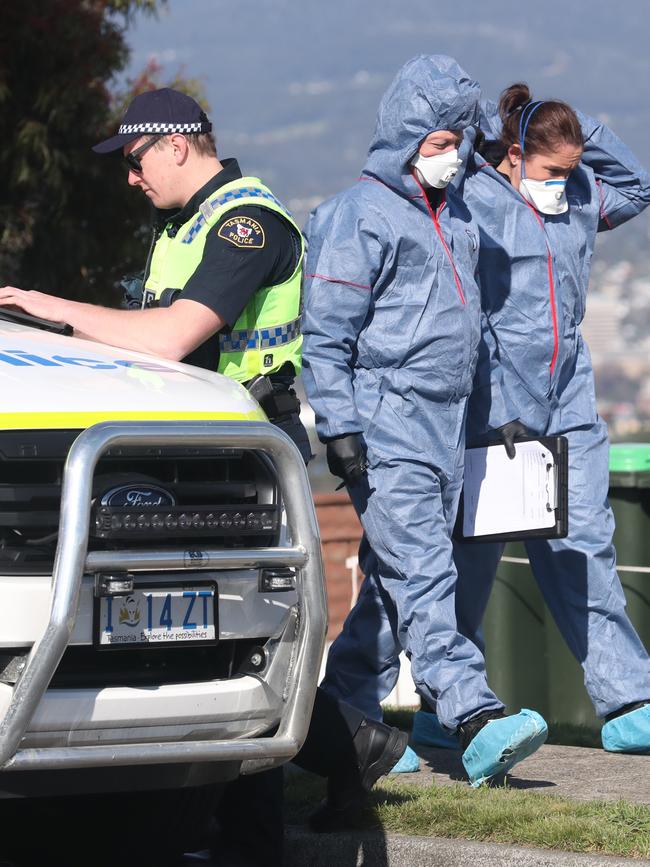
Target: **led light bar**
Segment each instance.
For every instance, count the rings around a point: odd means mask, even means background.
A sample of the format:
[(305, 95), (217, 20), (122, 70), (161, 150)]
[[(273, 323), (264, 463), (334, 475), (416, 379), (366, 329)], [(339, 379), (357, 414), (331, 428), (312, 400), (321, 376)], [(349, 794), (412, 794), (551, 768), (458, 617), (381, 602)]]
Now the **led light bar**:
[(107, 539), (160, 538), (198, 536), (243, 536), (274, 532), (278, 525), (278, 508), (273, 505), (243, 505), (210, 507), (174, 506), (170, 507), (144, 506), (137, 508), (100, 506), (95, 509), (91, 523), (91, 532), (96, 538)]

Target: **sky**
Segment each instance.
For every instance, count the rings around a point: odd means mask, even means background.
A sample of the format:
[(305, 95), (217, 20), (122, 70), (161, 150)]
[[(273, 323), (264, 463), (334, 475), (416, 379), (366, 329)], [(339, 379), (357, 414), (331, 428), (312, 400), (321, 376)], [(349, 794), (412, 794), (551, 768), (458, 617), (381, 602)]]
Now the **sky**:
[(201, 80), (217, 133), (220, 156), (237, 156), (245, 172), (261, 176), (301, 219), (315, 203), (353, 182), (364, 162), (379, 100), (399, 66), (419, 53), (450, 53), (481, 84), (486, 95), (493, 98), (512, 81), (526, 80), (535, 97), (558, 97), (610, 124), (646, 164), (650, 164), (650, 5), (647, 0), (545, 0), (541, 3), (504, 0), (445, 2), (438, 0), (301, 0), (251, 0), (247, 3), (218, 0), (170, 0), (157, 19), (139, 17), (127, 33), (132, 52), (129, 74), (134, 75), (152, 57), (163, 66), (163, 78), (179, 71)]
[[(380, 99), (397, 70), (415, 54), (451, 54), (482, 86), (485, 97), (494, 98), (513, 81), (527, 81), (535, 98), (559, 98), (610, 125), (646, 165), (650, 166), (650, 0), (486, 0), (400, 0), (239, 0), (170, 0), (157, 19), (138, 17), (126, 36), (132, 51), (128, 74), (135, 76), (151, 58), (161, 64), (163, 81), (180, 71), (201, 81), (217, 135), (220, 157), (237, 156), (244, 172), (261, 177), (290, 208), (300, 225), (317, 203), (354, 182), (364, 163)], [(639, 273), (650, 275), (650, 208), (643, 215), (599, 239), (592, 277), (606, 280), (610, 268), (623, 260), (633, 262)]]

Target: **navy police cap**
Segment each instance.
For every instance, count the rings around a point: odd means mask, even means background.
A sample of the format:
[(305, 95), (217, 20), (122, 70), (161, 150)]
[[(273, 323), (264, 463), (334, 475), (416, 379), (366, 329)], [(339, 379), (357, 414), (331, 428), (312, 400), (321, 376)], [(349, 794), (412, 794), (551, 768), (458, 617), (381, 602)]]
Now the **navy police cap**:
[(191, 97), (169, 87), (141, 93), (133, 99), (125, 114), (117, 134), (93, 147), (93, 151), (100, 153), (108, 153), (116, 150), (144, 135), (180, 133), (188, 134), (210, 132), (212, 125), (198, 103)]

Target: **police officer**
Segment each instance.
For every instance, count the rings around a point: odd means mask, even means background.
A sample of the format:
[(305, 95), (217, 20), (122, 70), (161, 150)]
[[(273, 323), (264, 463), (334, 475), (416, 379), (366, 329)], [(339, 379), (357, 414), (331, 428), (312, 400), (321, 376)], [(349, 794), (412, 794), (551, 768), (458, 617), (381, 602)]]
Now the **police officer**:
[[(215, 370), (247, 386), (271, 420), (293, 439), (307, 463), (311, 455), (307, 434), (299, 418), (300, 404), (291, 386), (301, 367), (302, 339), (300, 329), (301, 271), (304, 248), (301, 232), (286, 208), (258, 178), (243, 176), (235, 159), (219, 159), (209, 119), (194, 98), (165, 87), (139, 95), (130, 103), (117, 134), (94, 147), (100, 155), (122, 150), (131, 186), (139, 188), (155, 208), (156, 220), (152, 244), (141, 281), (130, 282), (127, 309), (116, 310), (7, 286), (0, 289), (0, 305), (15, 304), (34, 316), (69, 323), (77, 335), (129, 349), (137, 350)], [(406, 748), (407, 734), (367, 719), (361, 713), (318, 692), (309, 736), (297, 762), (304, 768), (328, 777), (328, 799), (316, 817), (322, 831), (345, 821), (345, 814), (360, 802), (376, 780), (393, 766)], [(230, 785), (220, 811), (222, 833), (215, 845), (221, 865), (234, 864), (255, 867), (280, 864), (282, 855), (282, 770), (241, 778)]]
[(100, 154), (121, 150), (128, 168), (128, 184), (141, 190), (156, 209), (155, 232), (142, 283), (141, 309), (116, 310), (8, 287), (0, 289), (0, 304), (14, 304), (36, 316), (70, 323), (77, 334), (117, 346), (138, 350), (216, 370), (248, 386), (269, 417), (293, 437), (306, 460), (310, 457), (308, 437), (298, 418), (299, 402), (290, 386), (301, 365), (300, 287), (303, 244), (300, 230), (284, 206), (258, 178), (243, 177), (236, 159), (218, 159), (210, 121), (195, 99), (172, 89), (165, 88), (140, 94), (131, 102), (117, 134), (93, 148)]

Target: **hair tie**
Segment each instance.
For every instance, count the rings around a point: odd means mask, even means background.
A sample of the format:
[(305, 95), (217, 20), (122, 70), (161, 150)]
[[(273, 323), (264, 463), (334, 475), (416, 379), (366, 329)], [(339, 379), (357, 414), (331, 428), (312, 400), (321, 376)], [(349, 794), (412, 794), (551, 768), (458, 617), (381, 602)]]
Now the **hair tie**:
[(507, 113), (506, 116), (508, 118), (512, 117), (516, 112), (523, 111), (529, 104), (530, 106), (530, 101), (527, 102), (517, 106)]
[[(529, 101), (524, 107), (523, 105), (519, 123), (519, 133), (520, 145), (522, 153), (522, 159), (525, 148), (525, 137), (528, 125), (534, 113), (544, 102), (544, 100), (534, 101)], [(528, 114), (524, 123), (524, 115), (528, 110)]]

